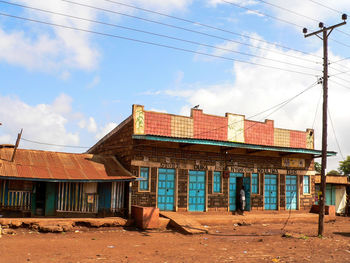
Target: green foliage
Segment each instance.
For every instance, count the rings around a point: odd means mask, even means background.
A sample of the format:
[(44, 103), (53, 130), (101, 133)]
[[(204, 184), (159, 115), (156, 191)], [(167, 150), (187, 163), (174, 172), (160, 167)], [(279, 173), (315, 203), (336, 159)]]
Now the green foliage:
[(340, 173), (339, 172), (335, 170), (332, 170), (328, 172), (327, 175), (340, 175)]
[(315, 170), (317, 173), (321, 173), (321, 164), (317, 162), (314, 163), (315, 169)]
[(344, 174), (346, 175), (350, 175), (350, 156), (347, 156), (346, 160), (338, 162), (340, 163), (340, 166), (338, 170)]

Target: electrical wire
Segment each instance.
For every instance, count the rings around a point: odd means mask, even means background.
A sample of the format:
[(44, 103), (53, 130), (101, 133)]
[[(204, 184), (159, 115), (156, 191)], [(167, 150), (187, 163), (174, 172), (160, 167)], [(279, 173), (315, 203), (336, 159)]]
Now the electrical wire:
[(271, 15), (261, 12), (257, 10), (253, 9), (240, 5), (239, 4), (224, 0), (221, 0), (221, 1), (226, 3), (240, 8), (266, 17), (279, 21), (292, 25), (296, 27), (303, 28), (303, 27), (293, 22), (288, 21)]
[[(316, 82), (304, 90), (292, 97), (270, 108), (248, 117), (248, 119), (255, 117), (273, 109), (277, 107), (279, 107), (271, 113), (266, 116), (265, 118), (269, 116), (278, 110), (286, 105), (297, 97), (304, 93), (315, 86), (319, 82)], [(93, 147), (76, 146), (64, 145), (55, 144), (42, 142), (22, 138), (22, 140), (33, 143), (44, 145), (74, 148), (89, 148), (89, 149)], [(228, 126), (227, 125), (207, 131), (195, 134), (196, 136), (200, 135), (220, 129), (225, 128)], [(156, 143), (141, 144), (133, 145), (137, 147), (140, 146), (150, 146), (158, 144), (155, 142)], [(243, 131), (243, 132), (249, 129), (259, 123), (260, 122), (256, 122), (256, 123), (250, 126)], [(115, 146), (115, 148), (126, 148), (131, 146), (129, 145), (125, 146)], [(242, 122), (241, 119), (240, 121), (236, 121), (235, 123)]]
[(313, 0), (308, 0), (311, 2), (318, 5), (333, 11), (339, 14), (342, 14), (342, 12), (333, 8), (330, 7), (318, 2)]
[[(299, 13), (283, 7), (279, 6), (275, 4), (273, 4), (263, 0), (258, 0), (261, 2), (266, 4), (277, 8), (285, 11), (296, 15), (301, 17), (320, 23), (318, 22), (322, 22), (315, 19), (305, 15)], [(337, 29), (334, 29), (337, 31), (345, 35), (350, 36), (350, 34), (341, 30)]]
[(133, 38), (112, 34), (106, 33), (90, 30), (54, 23), (28, 18), (22, 17), (0, 12), (0, 15), (17, 19), (22, 20), (43, 24), (73, 30), (79, 31), (87, 33), (90, 33), (102, 36), (111, 37), (125, 40), (144, 44), (176, 50), (205, 56), (223, 59), (225, 60), (239, 62), (252, 65), (279, 70), (287, 72), (295, 73), (304, 75), (315, 76), (314, 74), (293, 70), (276, 67), (248, 61), (233, 58), (217, 55), (207, 53), (178, 47), (169, 45), (161, 44), (149, 41), (141, 40)]
[(333, 62), (331, 62), (331, 64), (335, 64), (344, 60), (346, 60), (350, 59), (350, 57), (347, 57)]
[[(287, 50), (295, 51), (303, 54), (313, 56), (319, 58), (321, 57), (304, 51), (293, 48), (273, 42), (268, 41), (253, 37), (243, 34), (224, 29), (210, 25), (200, 22), (182, 18), (176, 16), (170, 15), (156, 11), (139, 7), (132, 5), (110, 0), (103, 0), (103, 1), (112, 3), (128, 7), (134, 9), (154, 14), (174, 19), (180, 21), (190, 23), (194, 25), (200, 26), (230, 34), (250, 39), (252, 40), (277, 46)], [(62, 0), (60, 1), (67, 2), (66, 0)]]
[(32, 143), (44, 145), (55, 146), (59, 147), (74, 148), (83, 148), (87, 149), (88, 148), (92, 148), (90, 147), (80, 146), (64, 145), (57, 144), (47, 143), (26, 139), (22, 137), (21, 140)]
[(347, 89), (350, 89), (350, 87), (344, 85), (340, 83), (335, 81), (332, 79), (330, 79), (331, 82), (337, 84), (339, 86), (343, 87)]
[(200, 42), (174, 37), (167, 35), (152, 32), (130, 27), (122, 26), (115, 24), (108, 23), (96, 20), (89, 19), (70, 15), (43, 9), (20, 4), (16, 4), (5, 1), (0, 1), (0, 3), (3, 3), (21, 7), (42, 12), (48, 13), (52, 14), (71, 18), (79, 20), (86, 21), (98, 24), (105, 25), (113, 27), (121, 28), (127, 30), (133, 31), (155, 36), (161, 37), (178, 41), (197, 45), (211, 48), (228, 52), (239, 54), (246, 56), (254, 57), (266, 60), (284, 64), (298, 67), (316, 71), (320, 71), (319, 70), (301, 65), (297, 64), (269, 58), (263, 56), (255, 55), (248, 53), (243, 52), (212, 45), (206, 44)]
[(315, 114), (312, 126), (312, 129), (314, 129), (317, 115), (320, 102), (322, 97), (323, 91), (321, 88), (320, 94), (316, 108)]
[(350, 83), (350, 81), (337, 76), (332, 75), (334, 76), (332, 77), (340, 80), (341, 80), (345, 82)]
[[(238, 135), (242, 133), (260, 123), (260, 122), (268, 117), (286, 105), (296, 98), (312, 88), (318, 84), (320, 83), (317, 81), (299, 93), (292, 97), (278, 104), (263, 111), (248, 117), (246, 120), (248, 120), (262, 114), (271, 110), (275, 109), (274, 111), (262, 118), (257, 122), (256, 122), (252, 125), (248, 127), (239, 133), (238, 134)], [(217, 130), (222, 129), (228, 127), (226, 126), (227, 125), (212, 129), (211, 130), (200, 133), (197, 133), (193, 135), (196, 136), (211, 132)], [(235, 122), (230, 124), (230, 125), (242, 122), (242, 120), (240, 120)]]
[[(221, 0), (221, 1), (226, 3), (237, 7), (243, 9), (247, 10), (251, 12), (256, 13), (263, 16), (273, 19), (277, 21), (284, 22), (284, 23), (292, 25), (299, 28), (304, 28), (304, 27), (293, 22), (283, 19), (267, 14), (244, 6), (240, 5), (239, 4), (224, 0)], [(350, 45), (344, 43), (329, 37), (329, 39), (338, 44), (342, 45), (346, 47), (350, 47)], [(337, 31), (345, 34), (350, 36), (350, 34), (344, 32), (338, 29), (334, 29)], [(289, 12), (295, 12), (290, 10), (289, 10)]]
[(340, 153), (342, 159), (345, 160), (344, 156), (341, 150), (340, 145), (338, 141), (334, 126), (331, 115), (329, 108), (327, 109), (328, 111), (328, 113), (332, 128), (335, 140)]
[(227, 38), (216, 35), (206, 33), (186, 28), (170, 24), (157, 21), (137, 16), (131, 15), (116, 11), (102, 8), (85, 4), (80, 3), (68, 0), (60, 0), (62, 1), (80, 6), (90, 8), (96, 10), (105, 12), (124, 16), (135, 19), (152, 23), (157, 24), (168, 27), (178, 29), (189, 32), (194, 33), (205, 36), (222, 40), (247, 46), (257, 49), (263, 50), (290, 57), (304, 61), (307, 61), (313, 63), (317, 63), (315, 61), (297, 56), (292, 55), (262, 47)]

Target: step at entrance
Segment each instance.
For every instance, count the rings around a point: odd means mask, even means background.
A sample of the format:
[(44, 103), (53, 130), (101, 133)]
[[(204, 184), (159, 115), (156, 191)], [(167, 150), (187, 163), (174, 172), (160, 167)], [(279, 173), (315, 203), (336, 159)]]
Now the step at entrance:
[(203, 234), (208, 233), (208, 230), (202, 226), (199, 222), (192, 218), (183, 214), (180, 214), (176, 212), (170, 212), (160, 211), (160, 215), (169, 219), (170, 219), (170, 225), (171, 225), (176, 228), (181, 232), (187, 234)]

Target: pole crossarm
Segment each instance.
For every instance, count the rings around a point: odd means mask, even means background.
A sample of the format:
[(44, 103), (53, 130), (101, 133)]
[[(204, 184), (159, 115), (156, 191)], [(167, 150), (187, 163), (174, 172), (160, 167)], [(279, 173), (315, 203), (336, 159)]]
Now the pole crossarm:
[(332, 32), (334, 28), (342, 26), (346, 24), (346, 21), (343, 22), (332, 26), (326, 27), (325, 27), (317, 31), (307, 34), (304, 35), (305, 38), (315, 35), (316, 35), (324, 31), (324, 30), (329, 31), (327, 30), (332, 30), (327, 34), (327, 38), (331, 32)]

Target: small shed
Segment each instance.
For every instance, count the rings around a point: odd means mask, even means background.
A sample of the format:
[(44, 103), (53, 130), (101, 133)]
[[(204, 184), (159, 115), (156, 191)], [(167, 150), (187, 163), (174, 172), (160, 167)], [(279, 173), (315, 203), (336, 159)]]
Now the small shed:
[[(335, 212), (338, 214), (345, 214), (346, 212), (346, 203), (347, 197), (346, 188), (350, 185), (348, 181), (348, 177), (344, 175), (327, 175), (326, 178), (326, 205), (331, 205), (335, 206)], [(318, 173), (315, 178), (315, 185), (316, 193), (320, 192), (321, 177)], [(316, 197), (315, 203), (318, 204), (318, 195), (316, 195), (315, 199)]]
[(14, 149), (8, 148), (0, 148), (0, 213), (6, 216), (6, 214), (26, 216), (83, 216), (128, 215), (130, 211), (129, 184), (136, 179), (114, 156), (105, 156), (89, 154), (62, 153), (58, 152), (18, 149), (14, 161), (10, 161)]

